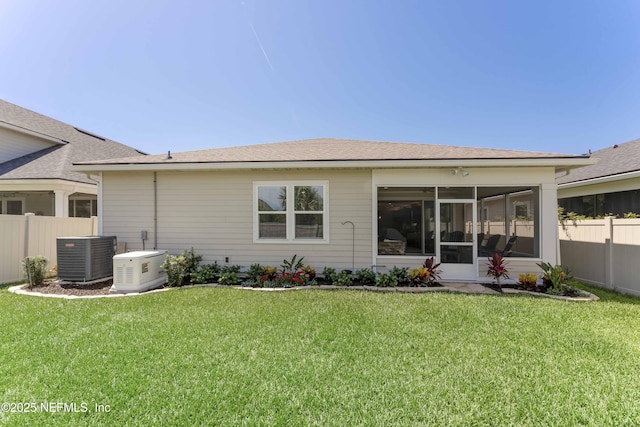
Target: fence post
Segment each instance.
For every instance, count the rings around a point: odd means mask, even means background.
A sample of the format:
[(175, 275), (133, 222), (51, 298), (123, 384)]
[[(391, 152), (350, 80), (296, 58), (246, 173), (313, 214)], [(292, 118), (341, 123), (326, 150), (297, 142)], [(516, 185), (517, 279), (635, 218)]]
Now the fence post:
[(96, 236), (98, 235), (98, 217), (96, 216), (91, 216), (92, 223), (91, 227), (92, 229), (91, 235)]
[(610, 289), (615, 289), (614, 277), (613, 258), (613, 217), (609, 216), (604, 218), (604, 223), (605, 255), (604, 259), (605, 263), (605, 286)]
[(36, 214), (32, 213), (26, 213), (24, 214), (25, 218), (25, 233), (24, 254), (24, 258), (28, 257), (30, 252), (29, 241), (31, 224), (30, 223), (30, 218)]

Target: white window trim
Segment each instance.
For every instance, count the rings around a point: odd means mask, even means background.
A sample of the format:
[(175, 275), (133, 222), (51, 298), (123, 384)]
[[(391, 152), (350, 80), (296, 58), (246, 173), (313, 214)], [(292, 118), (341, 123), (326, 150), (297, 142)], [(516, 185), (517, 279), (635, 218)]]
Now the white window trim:
[(97, 211), (97, 199), (89, 198), (71, 198), (70, 196), (69, 200), (69, 204), (73, 204), (73, 211), (70, 207), (68, 213), (69, 217), (77, 217), (77, 208), (76, 204), (77, 202), (81, 202), (88, 201), (89, 203), (90, 217), (93, 216), (93, 208), (95, 204), (96, 208), (96, 213)]
[[(257, 181), (253, 183), (253, 239), (254, 243), (283, 244), (324, 244), (329, 243), (329, 181), (301, 181), (293, 180), (291, 181)], [(294, 187), (305, 186), (317, 186), (323, 188), (323, 238), (319, 239), (311, 238), (295, 238), (295, 220), (294, 197), (287, 197), (287, 210), (282, 214), (286, 215), (286, 224), (287, 236), (285, 239), (259, 238), (258, 188), (263, 186), (274, 187), (283, 186), (287, 188), (287, 195), (292, 194)]]

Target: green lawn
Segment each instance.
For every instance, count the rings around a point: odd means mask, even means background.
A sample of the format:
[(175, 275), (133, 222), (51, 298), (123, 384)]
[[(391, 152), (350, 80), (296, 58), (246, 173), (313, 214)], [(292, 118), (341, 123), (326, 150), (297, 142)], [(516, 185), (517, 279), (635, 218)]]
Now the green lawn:
[[(596, 291), (604, 300), (593, 303), (573, 303), (540, 298), (444, 294), (385, 294), (350, 291), (257, 292), (218, 288), (191, 288), (127, 298), (88, 300), (66, 300), (20, 296), (9, 293), (4, 286), (0, 291), (0, 397), (19, 411), (21, 403), (48, 404), (59, 412), (0, 413), (0, 425), (329, 425), (342, 426), (365, 425), (530, 425), (561, 426), (582, 425), (609, 426), (640, 425), (640, 299)], [(57, 402), (76, 405), (77, 412), (66, 412)], [(96, 405), (103, 405), (105, 412), (95, 412)]]

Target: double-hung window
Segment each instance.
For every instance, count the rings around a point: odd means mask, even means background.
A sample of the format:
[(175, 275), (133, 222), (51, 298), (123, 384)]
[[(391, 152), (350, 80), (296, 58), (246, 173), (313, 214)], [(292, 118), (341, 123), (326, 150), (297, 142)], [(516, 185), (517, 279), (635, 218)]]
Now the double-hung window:
[(294, 182), (264, 182), (254, 183), (254, 240), (261, 241), (299, 242), (303, 241), (315, 242), (328, 240), (328, 228), (327, 183), (315, 181)]

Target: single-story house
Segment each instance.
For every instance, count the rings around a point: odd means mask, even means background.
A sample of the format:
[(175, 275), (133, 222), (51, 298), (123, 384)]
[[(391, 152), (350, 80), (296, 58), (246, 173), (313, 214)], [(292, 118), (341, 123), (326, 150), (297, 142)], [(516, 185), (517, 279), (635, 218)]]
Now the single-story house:
[(612, 214), (621, 217), (630, 212), (640, 214), (640, 139), (611, 146), (591, 153), (591, 157), (599, 161), (595, 164), (572, 171), (558, 179), (559, 185), (558, 189), (559, 205), (567, 212), (572, 212), (589, 217), (599, 217)]
[(65, 217), (88, 217), (97, 215), (97, 196), (98, 188), (96, 179), (84, 173), (69, 171), (73, 162), (135, 156), (144, 154), (133, 148), (7, 102), (0, 99), (0, 214), (20, 215), (29, 212), (39, 215)]
[[(555, 263), (558, 255), (556, 174), (594, 162), (587, 156), (422, 144), (333, 139), (317, 139), (95, 161), (75, 162), (74, 171), (100, 175), (100, 233), (115, 236), (131, 250), (158, 248), (175, 254), (192, 248), (208, 262), (231, 263), (247, 267), (254, 263), (277, 266), (296, 253), (320, 272), (324, 266), (348, 270), (368, 268), (383, 272), (393, 267), (417, 267), (430, 255), (442, 262), (443, 279), (474, 280), (486, 277), (487, 242), (497, 236), (502, 244), (517, 236), (508, 254), (511, 273), (540, 271), (536, 265), (540, 260)], [(503, 249), (499, 242), (493, 250)]]

